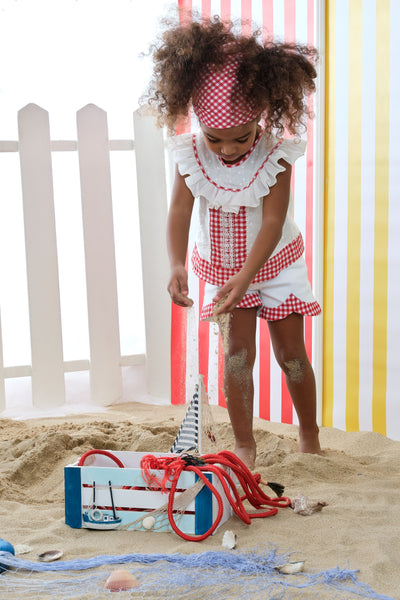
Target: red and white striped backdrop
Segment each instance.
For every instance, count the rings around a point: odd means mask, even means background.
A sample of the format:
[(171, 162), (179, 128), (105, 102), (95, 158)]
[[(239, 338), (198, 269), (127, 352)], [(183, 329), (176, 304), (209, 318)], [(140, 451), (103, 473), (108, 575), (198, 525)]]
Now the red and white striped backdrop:
[[(199, 322), (199, 309), (202, 304), (204, 285), (189, 269), (189, 296), (194, 299), (194, 307), (187, 310), (172, 305), (171, 360), (171, 398), (173, 404), (184, 403), (190, 399), (199, 374), (203, 375), (211, 404), (225, 405), (222, 386), (223, 354), (217, 328), (214, 324)], [(317, 0), (179, 0), (179, 6), (189, 11), (195, 11), (205, 17), (217, 14), (224, 18), (240, 21), (243, 34), (251, 31), (253, 26), (263, 28), (263, 36), (286, 41), (297, 41), (316, 45), (315, 28)], [(293, 423), (297, 422), (283, 376), (275, 361), (270, 345), (267, 322), (259, 319), (257, 335), (258, 357), (254, 371), (255, 396), (254, 415), (276, 422)], [(297, 161), (293, 174), (294, 216), (303, 234), (306, 246), (306, 259), (310, 279), (313, 283), (313, 258), (317, 250), (314, 233), (314, 160), (316, 135), (314, 124), (310, 121), (308, 126), (306, 155)], [(307, 349), (312, 360), (314, 331), (318, 319), (305, 318), (305, 336)], [(193, 245), (194, 231), (190, 231), (189, 256)]]

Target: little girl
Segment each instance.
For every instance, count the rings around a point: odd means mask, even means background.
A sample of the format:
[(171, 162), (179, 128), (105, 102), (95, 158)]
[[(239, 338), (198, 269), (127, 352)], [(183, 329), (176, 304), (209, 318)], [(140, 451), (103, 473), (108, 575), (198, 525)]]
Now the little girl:
[(305, 152), (305, 143), (297, 138), (283, 138), (284, 131), (296, 135), (307, 116), (306, 96), (315, 89), (314, 49), (298, 45), (278, 43), (261, 44), (255, 35), (248, 37), (234, 34), (231, 26), (215, 18), (207, 22), (173, 26), (164, 32), (161, 43), (153, 49), (154, 71), (147, 101), (158, 109), (160, 124), (167, 125), (171, 133), (186, 117), (192, 108), (199, 121), (199, 133), (178, 135), (171, 140), (172, 151), (177, 165), (168, 220), (167, 239), (171, 268), (168, 290), (173, 302), (182, 307), (191, 307), (185, 265), (190, 225), (194, 200), (198, 198), (198, 234), (192, 257), (193, 270), (206, 284), (201, 318), (209, 320), (230, 312), (229, 336), (224, 349), (224, 391), (235, 439), (235, 453), (251, 469), (255, 468), (256, 446), (253, 434), (253, 369), (256, 351), (256, 316), (267, 320), (275, 356), (284, 373), (299, 422), (299, 452), (319, 453), (320, 449), (316, 419), (316, 391), (314, 374), (305, 349), (303, 331), (303, 315), (318, 315), (321, 310), (312, 293), (303, 256), (304, 247), (301, 233), (293, 220), (290, 185), (292, 163)]

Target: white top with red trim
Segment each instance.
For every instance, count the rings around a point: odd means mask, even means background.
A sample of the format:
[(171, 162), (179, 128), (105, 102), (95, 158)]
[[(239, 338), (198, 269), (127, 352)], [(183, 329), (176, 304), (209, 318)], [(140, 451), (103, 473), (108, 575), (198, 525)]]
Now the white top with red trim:
[[(183, 134), (170, 139), (170, 148), (181, 175), (187, 175), (185, 180), (194, 197), (198, 199), (198, 232), (192, 259), (194, 270), (199, 277), (216, 285), (223, 285), (230, 277), (241, 269), (261, 227), (263, 198), (267, 198), (271, 187), (275, 184), (277, 175), (286, 168), (278, 162), (282, 158), (291, 165), (305, 152), (305, 142), (292, 139), (279, 140), (273, 136), (268, 137), (260, 135), (245, 156), (237, 163), (227, 165), (214, 153), (209, 150), (204, 142), (203, 133)], [(254, 282), (264, 281), (277, 275), (279, 271), (298, 259), (304, 250), (301, 234), (292, 217), (292, 199), (291, 197), (281, 239), (269, 259), (256, 275)]]

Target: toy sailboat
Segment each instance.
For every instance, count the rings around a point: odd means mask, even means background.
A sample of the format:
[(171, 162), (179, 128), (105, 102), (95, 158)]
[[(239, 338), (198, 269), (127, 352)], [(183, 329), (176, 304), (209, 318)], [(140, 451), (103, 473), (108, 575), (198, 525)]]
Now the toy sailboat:
[[(172, 531), (168, 513), (169, 499), (158, 487), (150, 489), (148, 480), (143, 478), (141, 462), (146, 453), (141, 452), (97, 450), (93, 449), (85, 453), (75, 464), (65, 467), (65, 520), (68, 525), (75, 528), (86, 528), (94, 530), (131, 530)], [(160, 456), (169, 457), (182, 453), (201, 454), (215, 454), (217, 444), (210, 406), (208, 402), (206, 390), (200, 377), (173, 445), (169, 453), (156, 453)], [(179, 487), (180, 490), (173, 502), (174, 522), (180, 522), (181, 530), (190, 535), (202, 535), (214, 521), (216, 517), (216, 505), (208, 495), (199, 497), (203, 483), (193, 472), (187, 472)], [(224, 506), (224, 521), (231, 515), (230, 505), (227, 501)], [(88, 466), (84, 464), (89, 455), (93, 457)], [(115, 464), (111, 466), (107, 459), (111, 459)], [(133, 512), (136, 518), (131, 522)]]
[(121, 523), (121, 518), (118, 517), (115, 509), (111, 481), (109, 481), (109, 489), (112, 508), (112, 514), (106, 513), (96, 505), (96, 483), (93, 481), (93, 490), (91, 503), (83, 514), (83, 521), (86, 528), (101, 530), (116, 529)]
[(198, 383), (196, 384), (193, 396), (179, 430), (176, 438), (170, 450), (170, 453), (178, 453), (194, 451), (201, 454), (205, 451), (210, 451), (210, 447), (206, 447), (211, 444), (212, 451), (215, 451), (216, 437), (214, 429), (214, 425), (202, 376), (200, 374)]

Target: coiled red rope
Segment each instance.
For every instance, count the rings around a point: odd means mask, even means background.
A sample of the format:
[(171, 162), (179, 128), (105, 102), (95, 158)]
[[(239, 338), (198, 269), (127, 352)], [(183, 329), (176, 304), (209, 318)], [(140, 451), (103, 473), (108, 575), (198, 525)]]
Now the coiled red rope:
[[(236, 515), (247, 524), (251, 524), (251, 519), (271, 516), (277, 513), (279, 508), (288, 507), (291, 501), (286, 497), (271, 498), (260, 489), (261, 478), (259, 474), (253, 474), (236, 455), (228, 451), (222, 451), (215, 454), (207, 454), (197, 458), (190, 455), (156, 457), (150, 454), (143, 457), (141, 461), (142, 476), (150, 487), (161, 487), (161, 491), (169, 494), (168, 509), (169, 522), (173, 530), (182, 538), (189, 541), (201, 541), (213, 533), (221, 522), (224, 507), (221, 494), (206, 476), (205, 472), (214, 474), (220, 482), (224, 493)], [(182, 471), (190, 471), (195, 473), (204, 483), (215, 497), (218, 505), (217, 515), (212, 525), (208, 531), (200, 535), (190, 535), (181, 531), (175, 521), (173, 514), (174, 497), (178, 481)], [(247, 499), (254, 508), (261, 509), (267, 506), (272, 507), (265, 511), (248, 513), (242, 503)], [(236, 484), (227, 471), (228, 467), (237, 479), (244, 492), (241, 497), (238, 492)], [(164, 474), (161, 482), (150, 470), (163, 470)]]

